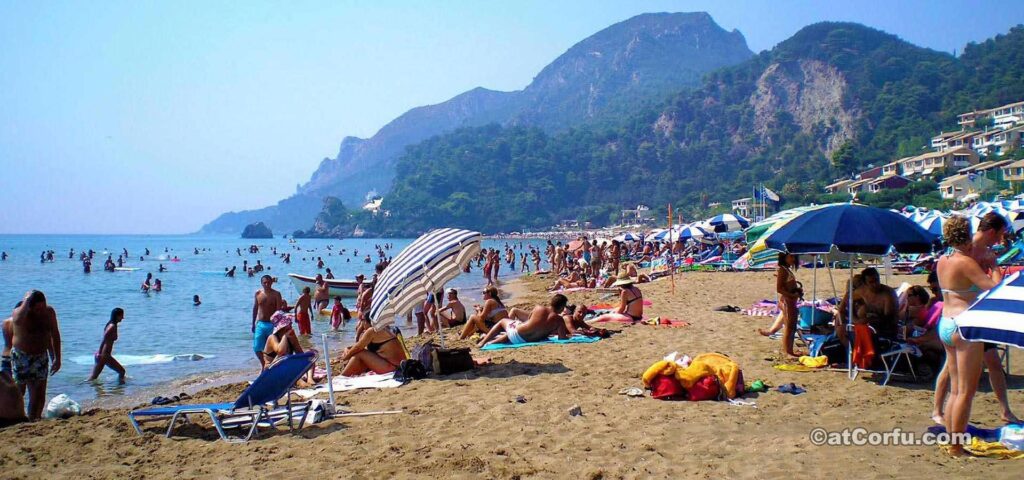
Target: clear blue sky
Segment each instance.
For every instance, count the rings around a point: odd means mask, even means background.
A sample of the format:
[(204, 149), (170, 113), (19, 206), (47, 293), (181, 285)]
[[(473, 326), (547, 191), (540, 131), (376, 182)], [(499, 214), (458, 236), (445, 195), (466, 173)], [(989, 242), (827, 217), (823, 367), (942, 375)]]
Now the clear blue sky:
[(666, 1), (480, 1), (168, 2), (43, 2), (0, 0), (0, 233), (190, 233), (223, 211), (263, 207), (292, 194), (297, 183), (305, 182), (323, 157), (333, 157), (344, 135), (369, 136), (388, 121), (415, 106), (437, 103), (476, 86), (505, 90), (522, 89), (540, 69), (579, 40), (607, 26), (640, 13), (666, 11), (708, 11), (723, 28), (741, 30), (753, 51), (768, 49), (806, 25), (821, 20), (853, 20), (896, 34), (916, 44), (947, 52), (1005, 31), (1024, 20), (1020, 2), (866, 1), (786, 1), (714, 2)]

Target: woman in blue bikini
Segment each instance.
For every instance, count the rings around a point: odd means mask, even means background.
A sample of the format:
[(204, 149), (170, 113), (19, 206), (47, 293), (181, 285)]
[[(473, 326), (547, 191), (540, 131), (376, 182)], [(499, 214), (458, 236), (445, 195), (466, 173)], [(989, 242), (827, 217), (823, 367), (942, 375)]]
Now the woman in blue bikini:
[[(998, 269), (993, 269), (992, 274), (986, 274), (971, 255), (972, 237), (969, 221), (963, 216), (952, 216), (943, 228), (945, 242), (951, 247), (951, 253), (945, 254), (939, 259), (936, 270), (944, 301), (942, 315), (936, 328), (946, 353), (945, 369), (950, 374), (950, 394), (945, 418), (947, 431), (952, 434), (965, 432), (974, 395), (980, 378), (983, 355), (983, 343), (965, 341), (958, 333), (955, 318), (967, 308), (980, 292), (995, 287), (1001, 275)], [(954, 456), (965, 455), (963, 444), (951, 444), (949, 453)]]

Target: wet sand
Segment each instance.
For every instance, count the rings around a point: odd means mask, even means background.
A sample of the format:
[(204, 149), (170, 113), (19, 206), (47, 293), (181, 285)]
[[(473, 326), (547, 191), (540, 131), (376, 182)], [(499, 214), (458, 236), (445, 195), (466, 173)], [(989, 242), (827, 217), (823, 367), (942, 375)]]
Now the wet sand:
[[(192, 425), (180, 428), (173, 440), (162, 437), (164, 423), (153, 426), (140, 438), (131, 428), (124, 409), (92, 410), (80, 417), (0, 429), (0, 478), (260, 478), (280, 475), (335, 478), (636, 478), (640, 477), (769, 478), (804, 476), (815, 478), (1016, 478), (1024, 464), (1010, 460), (948, 458), (935, 446), (814, 446), (807, 437), (812, 428), (923, 431), (931, 424), (932, 385), (894, 382), (883, 388), (869, 373), (851, 382), (842, 372), (791, 373), (772, 368), (780, 362), (779, 342), (759, 336), (755, 329), (767, 326), (771, 319), (711, 311), (722, 304), (746, 307), (760, 298), (773, 298), (773, 272), (761, 273), (688, 273), (677, 275), (674, 295), (668, 278), (640, 286), (652, 303), (646, 313), (691, 322), (683, 328), (607, 325), (622, 332), (593, 344), (557, 345), (472, 353), (478, 359), (490, 358), (491, 364), (467, 373), (416, 381), (397, 389), (338, 393), (338, 401), (355, 411), (403, 410), (403, 414), (335, 419), (309, 426), (295, 436), (284, 430), (267, 433), (242, 446), (219, 442), (213, 430)], [(746, 380), (763, 379), (772, 386), (795, 381), (809, 392), (796, 397), (773, 392), (748, 395), (758, 408), (735, 406), (725, 402), (669, 402), (618, 395), (620, 389), (641, 385), (639, 375), (654, 362), (673, 350), (693, 355), (714, 351), (725, 353), (741, 364)], [(972, 416), (973, 423), (988, 427), (1000, 426), (996, 401), (984, 376)], [(509, 285), (518, 294), (511, 304), (528, 306), (547, 299), (546, 278), (530, 276)], [(1011, 405), (1024, 414), (1024, 371), (1014, 350), (1009, 390)], [(234, 400), (245, 384), (238, 383), (204, 390), (194, 397), (195, 402)], [(603, 293), (569, 293), (572, 303), (596, 303)], [(923, 281), (922, 277), (897, 277), (890, 283)], [(805, 286), (811, 284), (810, 271), (798, 272)], [(569, 416), (570, 407), (580, 406), (583, 416)], [(819, 276), (819, 287), (829, 283)]]

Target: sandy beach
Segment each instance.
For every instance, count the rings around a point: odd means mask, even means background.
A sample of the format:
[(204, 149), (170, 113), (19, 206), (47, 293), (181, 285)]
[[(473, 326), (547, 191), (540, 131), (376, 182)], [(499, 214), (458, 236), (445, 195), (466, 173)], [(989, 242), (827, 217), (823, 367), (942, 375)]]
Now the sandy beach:
[[(265, 478), (273, 476), (332, 478), (774, 478), (792, 476), (819, 478), (949, 478), (1012, 478), (1020, 475), (1022, 463), (1010, 460), (948, 458), (935, 446), (814, 446), (807, 436), (816, 426), (832, 431), (860, 427), (873, 431), (901, 430), (922, 433), (931, 423), (932, 385), (894, 382), (884, 388), (869, 374), (850, 382), (844, 373), (829, 371), (798, 373), (778, 371), (779, 342), (759, 336), (755, 329), (768, 325), (769, 318), (711, 311), (720, 304), (747, 307), (756, 300), (774, 297), (773, 272), (755, 273), (688, 273), (677, 275), (674, 295), (668, 278), (640, 286), (653, 304), (646, 313), (691, 322), (682, 328), (630, 326), (610, 338), (592, 344), (558, 345), (472, 353), (493, 363), (468, 373), (415, 381), (401, 388), (338, 393), (338, 401), (354, 411), (403, 410), (403, 414), (335, 419), (305, 427), (300, 433), (266, 432), (247, 444), (235, 445), (215, 440), (214, 430), (188, 425), (170, 440), (156, 424), (140, 437), (131, 429), (125, 409), (93, 410), (70, 420), (25, 424), (0, 430), (0, 478)], [(795, 381), (808, 391), (795, 397), (774, 392), (745, 395), (757, 408), (720, 402), (670, 402), (619, 395), (621, 388), (641, 386), (640, 373), (671, 351), (724, 353), (739, 363), (748, 382), (761, 378), (772, 386)], [(548, 279), (526, 276), (503, 290), (515, 293), (514, 305), (529, 305), (546, 300)], [(989, 428), (999, 426), (998, 405), (983, 375), (971, 422)], [(1023, 369), (1014, 350), (1009, 391), (1011, 405), (1024, 414)], [(205, 390), (195, 396), (194, 402), (234, 400), (244, 384), (234, 384)], [(570, 293), (572, 303), (597, 303), (602, 293)], [(922, 277), (897, 277), (889, 282), (922, 283)], [(810, 271), (800, 271), (801, 281), (810, 286)], [(570, 416), (569, 409), (580, 405), (583, 416)]]

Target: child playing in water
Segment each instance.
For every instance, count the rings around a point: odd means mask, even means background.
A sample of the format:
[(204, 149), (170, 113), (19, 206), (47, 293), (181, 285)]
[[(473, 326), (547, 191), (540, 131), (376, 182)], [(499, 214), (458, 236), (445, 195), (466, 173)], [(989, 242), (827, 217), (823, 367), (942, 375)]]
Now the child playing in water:
[(331, 317), (333, 330), (337, 330), (344, 327), (345, 322), (351, 319), (351, 313), (342, 303), (341, 296), (336, 296), (334, 305), (333, 305)]

